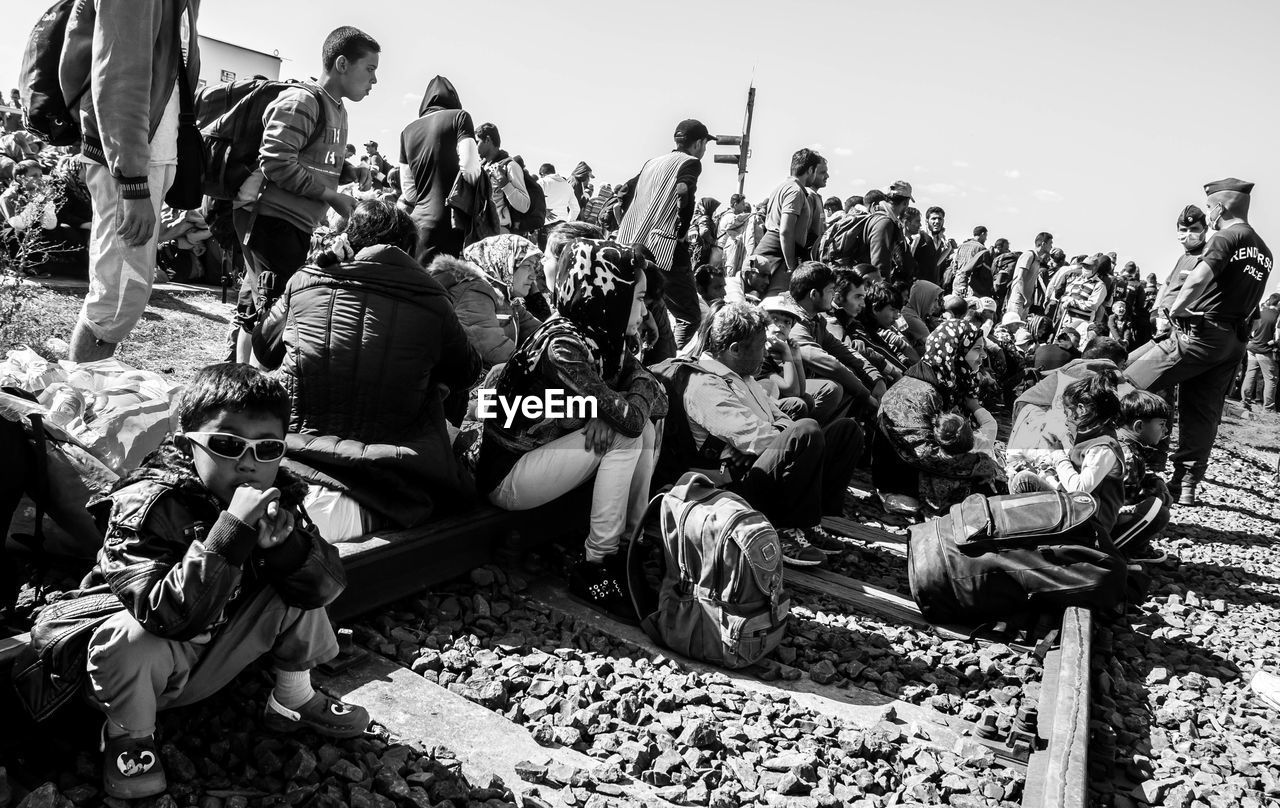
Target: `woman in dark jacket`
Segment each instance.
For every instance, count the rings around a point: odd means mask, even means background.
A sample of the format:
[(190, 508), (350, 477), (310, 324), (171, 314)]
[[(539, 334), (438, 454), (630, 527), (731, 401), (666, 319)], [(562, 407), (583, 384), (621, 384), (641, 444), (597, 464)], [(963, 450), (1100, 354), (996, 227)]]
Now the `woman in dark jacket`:
[(370, 200), (359, 203), (343, 235), (291, 279), (283, 295), (254, 333), (254, 353), (266, 368), (275, 368), (292, 396), (287, 465), (313, 486), (306, 505), (325, 538), (332, 542), (356, 536), (382, 524), (402, 528), (420, 524), (441, 511), (463, 509), (476, 502), (473, 482), (454, 457), (445, 424), (441, 396), (450, 389), (467, 389), (480, 374), (480, 359), (452, 308), (447, 292), (412, 258), (416, 230), (407, 214), (384, 201)]
[(590, 532), (585, 543), (585, 560), (572, 570), (569, 587), (576, 596), (613, 614), (624, 615), (630, 608), (615, 573), (606, 569), (605, 561), (616, 558), (621, 537), (634, 529), (645, 509), (657, 451), (655, 423), (666, 414), (667, 401), (662, 386), (627, 349), (628, 338), (636, 334), (644, 312), (645, 260), (631, 249), (613, 242), (578, 239), (564, 249), (557, 267), (554, 300), (556, 312), (509, 360), (495, 381), (495, 399), (505, 407), (529, 398), (550, 403), (549, 394), (562, 393), (593, 401), (595, 411), (531, 414), (527, 408), (509, 416), (495, 407), (486, 413), (483, 399), (477, 411), (485, 427), (478, 445), (477, 487), (493, 503), (507, 510), (530, 510), (565, 494), (595, 476)]
[(983, 357), (982, 334), (976, 326), (967, 320), (947, 320), (928, 337), (924, 357), (887, 391), (880, 404), (872, 450), (873, 481), (891, 510), (911, 511), (918, 505), (908, 500), (918, 497), (933, 510), (942, 511), (982, 487), (990, 487), (1003, 473), (992, 457), (977, 450), (955, 454), (945, 451), (934, 434), (937, 417), (957, 409), (985, 420), (987, 416), (976, 398), (977, 372)]
[(690, 254), (692, 266), (696, 267), (710, 262), (717, 238), (715, 215), (720, 205), (719, 201), (710, 197), (701, 197), (695, 208), (690, 228), (687, 236), (690, 243)]

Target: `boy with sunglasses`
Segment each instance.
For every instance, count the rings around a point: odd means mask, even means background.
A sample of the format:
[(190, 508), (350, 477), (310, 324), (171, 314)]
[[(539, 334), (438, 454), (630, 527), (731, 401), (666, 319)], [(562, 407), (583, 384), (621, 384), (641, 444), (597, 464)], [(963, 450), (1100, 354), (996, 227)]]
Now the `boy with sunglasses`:
[[(307, 485), (280, 468), (290, 401), (282, 385), (245, 364), (219, 364), (201, 369), (179, 403), (180, 431), (90, 508), (106, 526), (103, 546), (77, 600), (96, 595), (108, 605), (74, 627), (85, 654), (40, 653), (50, 682), (63, 684), (63, 693), (44, 692), (33, 704), (49, 706), (69, 696), (64, 685), (87, 681), (90, 698), (107, 716), (103, 737), (105, 791), (114, 798), (135, 799), (165, 791), (166, 782), (154, 736), (156, 710), (190, 704), (216, 693), (259, 656), (271, 655), (277, 682), (265, 705), (266, 728), (286, 732), (304, 728), (338, 738), (359, 736), (368, 726), (368, 712), (312, 690), (309, 670), (337, 655), (337, 641), (325, 610), (346, 585), (338, 553), (313, 531), (300, 505)], [(54, 670), (63, 662), (80, 659), (80, 669)], [(113, 595), (122, 609), (112, 613)]]

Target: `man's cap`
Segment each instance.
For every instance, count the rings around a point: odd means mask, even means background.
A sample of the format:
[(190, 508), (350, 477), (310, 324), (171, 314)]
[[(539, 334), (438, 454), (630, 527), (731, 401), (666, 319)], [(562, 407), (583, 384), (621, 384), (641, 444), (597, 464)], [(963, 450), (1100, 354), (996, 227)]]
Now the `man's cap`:
[(1184, 207), (1177, 219), (1176, 225), (1181, 226), (1190, 226), (1196, 224), (1206, 224), (1206, 213), (1196, 205), (1192, 204)]
[(912, 185), (904, 180), (897, 180), (890, 185), (886, 191), (886, 196), (892, 198), (896, 197), (901, 198), (905, 198), (914, 202)]
[(1206, 195), (1212, 195), (1219, 192), (1226, 191), (1232, 191), (1248, 195), (1254, 187), (1254, 183), (1245, 181), (1235, 178), (1227, 178), (1208, 183), (1204, 187)]
[(802, 321), (807, 319), (808, 315), (795, 301), (789, 291), (766, 297), (759, 306), (766, 312), (777, 312), (786, 314)]
[(703, 123), (695, 119), (687, 119), (680, 122), (677, 126), (674, 133), (674, 139), (677, 143), (686, 144), (704, 139), (715, 140)]
[(375, 141), (372, 140), (362, 144), (366, 147), (371, 147), (378, 148), (379, 144)]

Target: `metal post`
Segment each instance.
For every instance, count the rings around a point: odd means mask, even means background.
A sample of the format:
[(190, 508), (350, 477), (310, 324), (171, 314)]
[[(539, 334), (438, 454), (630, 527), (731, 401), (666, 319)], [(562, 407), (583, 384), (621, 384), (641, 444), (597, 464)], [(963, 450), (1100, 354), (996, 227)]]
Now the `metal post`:
[(739, 169), (739, 194), (743, 194), (750, 146), (750, 137), (753, 115), (755, 96), (755, 89), (753, 83), (749, 88), (746, 110), (746, 119), (741, 147), (741, 156)]

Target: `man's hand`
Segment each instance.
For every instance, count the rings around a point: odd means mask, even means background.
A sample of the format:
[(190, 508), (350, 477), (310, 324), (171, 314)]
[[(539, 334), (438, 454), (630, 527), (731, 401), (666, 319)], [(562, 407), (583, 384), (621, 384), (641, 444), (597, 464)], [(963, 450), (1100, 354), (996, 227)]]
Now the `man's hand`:
[(887, 389), (886, 383), (882, 380), (879, 380), (872, 389), (871, 394), (872, 398), (878, 401), (879, 399), (883, 398)]
[(227, 512), (245, 524), (254, 525), (267, 514), (268, 506), (280, 498), (280, 492), (278, 488), (259, 489), (247, 484), (242, 484), (235, 491)]
[(295, 525), (295, 517), (287, 508), (281, 507), (278, 499), (267, 503), (264, 515), (257, 521), (258, 531), (258, 546), (263, 549), (270, 549), (279, 545), (293, 532)]
[(122, 199), (123, 214), (117, 229), (117, 233), (121, 240), (129, 247), (141, 247), (154, 237), (156, 229), (156, 218), (150, 197), (141, 199)]
[(602, 456), (608, 451), (616, 434), (615, 430), (607, 423), (599, 419), (590, 419), (584, 428), (586, 449)]
[(732, 447), (729, 447), (731, 453), (729, 457), (724, 459), (723, 463), (727, 472), (733, 480), (741, 479), (754, 464), (756, 457), (743, 453)]
[(660, 331), (656, 321), (650, 311), (646, 307), (639, 329), (639, 337), (641, 345), (645, 348), (650, 348), (655, 345), (660, 337)]
[(356, 200), (352, 197), (346, 194), (337, 193), (336, 191), (326, 191), (323, 201), (330, 205), (332, 209), (344, 218), (349, 218), (353, 212), (356, 205)]

